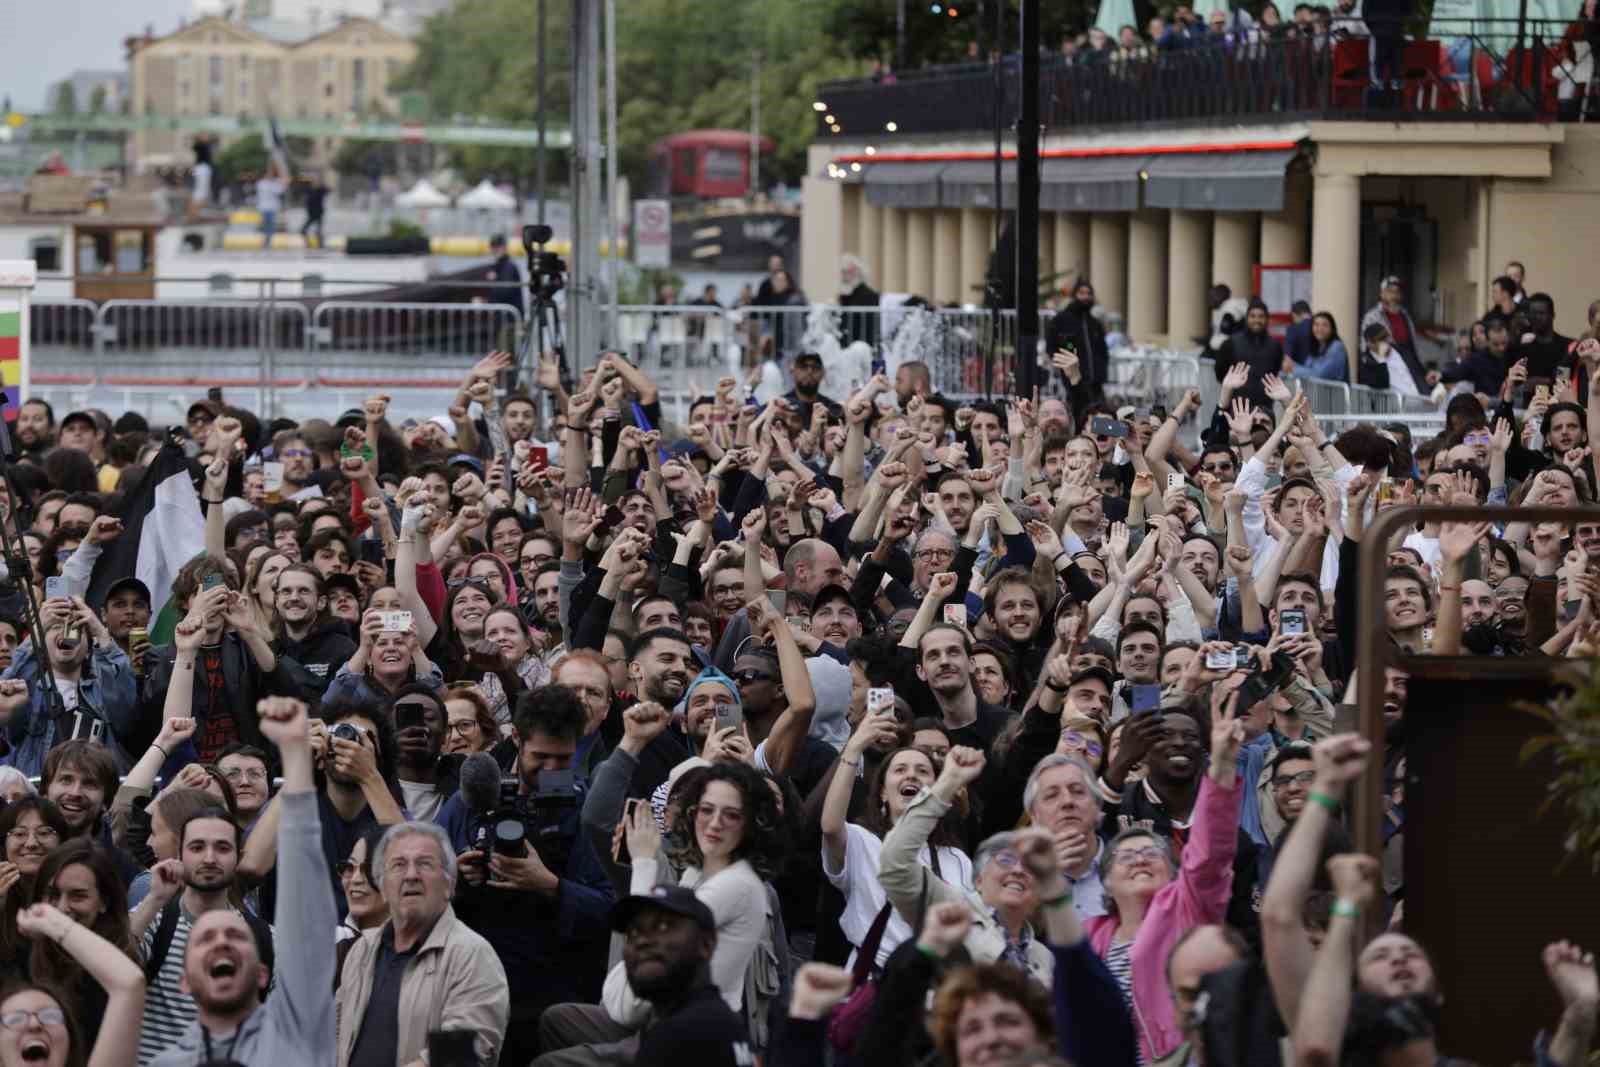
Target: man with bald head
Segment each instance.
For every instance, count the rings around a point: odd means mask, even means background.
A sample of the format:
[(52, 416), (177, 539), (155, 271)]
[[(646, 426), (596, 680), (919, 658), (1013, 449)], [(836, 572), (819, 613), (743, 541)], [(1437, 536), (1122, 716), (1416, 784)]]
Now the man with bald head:
[(1173, 1052), (1157, 1061), (1157, 1067), (1179, 1067), (1200, 1061), (1193, 1057), (1203, 1044), (1200, 1029), (1204, 1021), (1196, 1012), (1202, 982), (1206, 977), (1238, 964), (1250, 957), (1249, 945), (1237, 931), (1225, 925), (1205, 924), (1193, 927), (1178, 938), (1168, 957), (1166, 971), (1167, 984), (1176, 1010), (1176, 1020), (1184, 1035), (1184, 1041)]
[(784, 570), (787, 591), (812, 597), (825, 586), (847, 584), (843, 564), (836, 549), (830, 544), (819, 539), (809, 538), (797, 542), (790, 547), (784, 559)]

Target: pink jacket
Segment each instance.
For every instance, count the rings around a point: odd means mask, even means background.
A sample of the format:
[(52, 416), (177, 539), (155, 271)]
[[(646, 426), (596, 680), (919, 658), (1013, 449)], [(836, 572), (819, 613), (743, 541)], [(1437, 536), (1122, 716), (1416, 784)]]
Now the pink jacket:
[[(1131, 955), (1134, 1019), (1145, 1062), (1154, 1062), (1172, 1051), (1182, 1040), (1165, 974), (1167, 958), (1180, 935), (1197, 925), (1222, 922), (1230, 899), (1243, 787), (1237, 778), (1229, 791), (1217, 787), (1208, 774), (1203, 777), (1196, 802), (1193, 821), (1176, 880), (1157, 892), (1134, 940)], [(1094, 917), (1087, 922), (1088, 937), (1095, 952), (1104, 958), (1119, 924), (1114, 914)]]

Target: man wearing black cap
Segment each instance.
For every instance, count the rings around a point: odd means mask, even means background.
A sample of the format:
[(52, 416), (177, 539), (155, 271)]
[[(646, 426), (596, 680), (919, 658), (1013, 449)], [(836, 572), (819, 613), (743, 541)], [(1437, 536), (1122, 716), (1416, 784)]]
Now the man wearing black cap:
[(485, 280), (492, 283), (516, 283), (512, 285), (496, 285), (491, 291), (488, 302), (511, 305), (521, 315), (525, 310), (523, 290), (521, 286), (522, 279), (519, 269), (507, 252), (507, 242), (504, 234), (494, 234), (489, 241), (489, 252), (495, 258), (485, 274)]
[(688, 887), (657, 886), (647, 895), (630, 896), (617, 904), (612, 913), (612, 929), (624, 936), (623, 961), (628, 983), (636, 995), (652, 1004), (656, 1021), (642, 1035), (634, 1062), (637, 1067), (678, 1067), (682, 1065), (747, 1067), (755, 1062), (745, 1021), (727, 1006), (711, 979), (709, 965), (717, 943), (716, 922), (710, 910)]
[(337, 573), (325, 577), (323, 591), (327, 598), (327, 611), (333, 618), (356, 626), (360, 624), (361, 591), (358, 580), (351, 574)]
[(212, 424), (220, 412), (220, 406), (209, 400), (202, 400), (191, 404), (186, 413), (186, 429), (191, 440), (203, 446)]
[(149, 648), (148, 634), (138, 648), (130, 647), (130, 633), (135, 629), (147, 629), (151, 618), (151, 595), (144, 582), (130, 575), (114, 582), (108, 591), (101, 612), (101, 616), (112, 638), (135, 662), (135, 673), (141, 673), (143, 651)]
[(825, 376), (825, 370), (820, 356), (814, 352), (803, 352), (795, 357), (792, 369), (795, 388), (782, 399), (798, 409), (803, 422), (808, 426), (812, 417), (812, 405), (819, 402), (827, 409), (830, 418), (840, 418), (843, 414), (843, 408), (839, 403), (820, 393), (820, 386)]

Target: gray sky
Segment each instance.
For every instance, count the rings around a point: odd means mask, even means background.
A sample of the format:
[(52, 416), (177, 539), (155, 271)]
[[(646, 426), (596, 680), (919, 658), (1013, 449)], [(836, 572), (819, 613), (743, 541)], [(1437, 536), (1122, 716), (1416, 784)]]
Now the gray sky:
[(44, 107), (48, 85), (79, 69), (125, 69), (122, 39), (141, 32), (147, 23), (153, 23), (158, 35), (176, 30), (179, 17), (190, 12), (190, 0), (18, 0), (6, 4), (7, 32), (0, 35), (0, 94), (10, 94), (14, 107), (28, 112)]

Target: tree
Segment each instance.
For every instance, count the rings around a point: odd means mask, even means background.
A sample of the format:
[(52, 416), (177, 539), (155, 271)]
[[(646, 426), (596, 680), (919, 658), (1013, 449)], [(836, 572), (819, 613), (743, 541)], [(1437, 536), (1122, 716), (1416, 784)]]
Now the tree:
[(107, 99), (107, 90), (103, 84), (96, 84), (92, 90), (89, 101), (89, 114), (98, 116), (104, 112)]
[(56, 93), (55, 106), (55, 113), (62, 116), (71, 116), (77, 114), (77, 104), (75, 88), (70, 81), (64, 81), (59, 86)]

